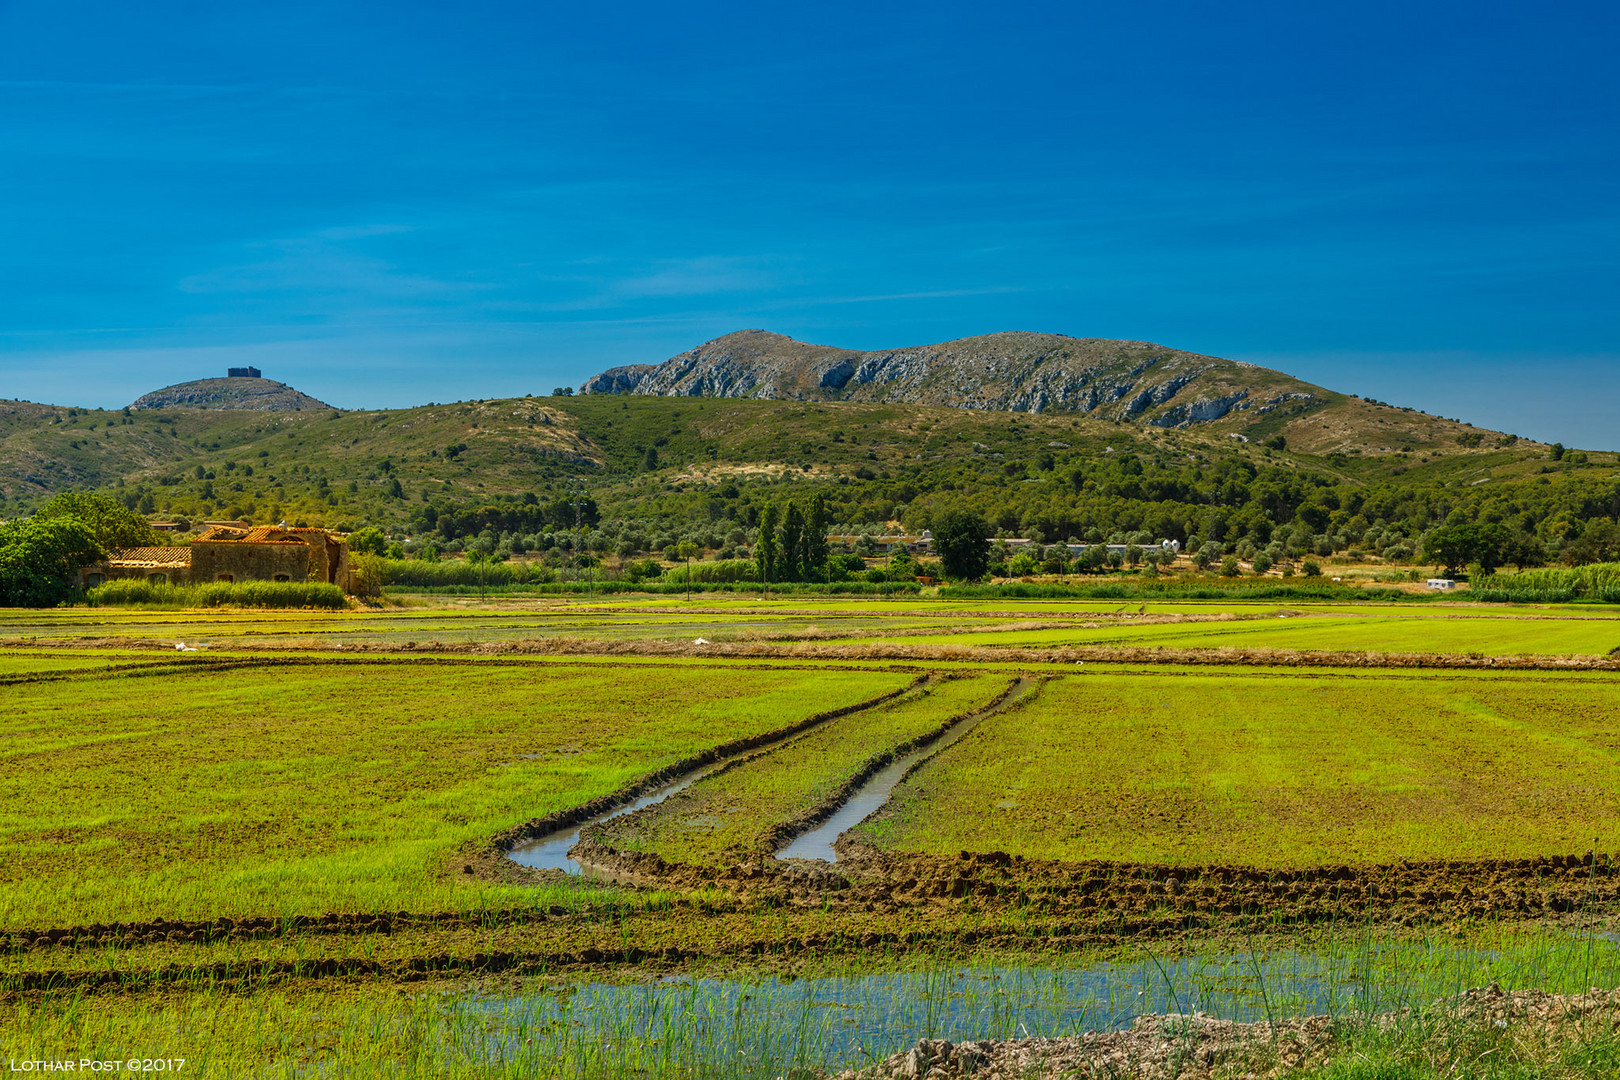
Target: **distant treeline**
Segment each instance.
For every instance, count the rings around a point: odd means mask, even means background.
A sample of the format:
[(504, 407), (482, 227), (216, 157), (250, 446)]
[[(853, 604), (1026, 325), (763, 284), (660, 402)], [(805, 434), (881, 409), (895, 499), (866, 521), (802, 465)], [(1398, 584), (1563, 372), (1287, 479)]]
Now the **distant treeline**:
[(584, 529), (592, 529), (600, 522), (600, 513), (594, 498), (582, 497), (576, 502), (566, 497), (542, 503), (533, 493), (523, 495), (521, 501), (462, 508), (428, 506), (417, 512), (415, 524), (417, 531), (435, 530), (446, 540), (475, 536), (484, 532), (529, 534), (573, 530), (577, 525)]

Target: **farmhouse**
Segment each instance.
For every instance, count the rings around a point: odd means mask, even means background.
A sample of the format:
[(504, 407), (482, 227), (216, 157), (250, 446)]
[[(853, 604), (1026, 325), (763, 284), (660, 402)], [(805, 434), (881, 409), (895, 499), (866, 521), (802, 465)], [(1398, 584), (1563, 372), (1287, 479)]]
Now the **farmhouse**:
[(114, 579), (144, 579), (151, 582), (177, 584), (248, 581), (316, 581), (336, 584), (348, 592), (352, 587), (352, 573), (346, 541), (342, 535), (324, 529), (236, 524), (211, 526), (187, 546), (114, 549), (105, 561), (81, 569), (81, 584), (87, 589)]

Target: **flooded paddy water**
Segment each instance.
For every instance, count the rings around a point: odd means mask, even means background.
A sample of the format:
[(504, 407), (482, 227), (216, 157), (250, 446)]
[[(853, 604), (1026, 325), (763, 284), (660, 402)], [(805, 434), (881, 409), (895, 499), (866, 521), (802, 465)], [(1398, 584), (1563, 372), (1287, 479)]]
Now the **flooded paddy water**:
[(580, 982), (517, 993), (439, 998), (439, 1021), (460, 1061), (508, 1064), (530, 1060), (592, 1066), (605, 1075), (781, 1076), (794, 1069), (835, 1071), (870, 1064), (923, 1039), (972, 1040), (1063, 1036), (1127, 1030), (1140, 1017), (1199, 1014), (1239, 1022), (1280, 1021), (1317, 1014), (1354, 1019), (1412, 1009), (1422, 1012), (1479, 985), (1578, 987), (1615, 980), (1616, 949), (1596, 935), (1570, 934), (1490, 949), (1439, 939), (1404, 941), (1354, 935), (1326, 943), (1318, 950), (1251, 952), (1216, 949), (1190, 955), (1159, 954), (1142, 948), (1106, 958), (1076, 958), (1037, 964), (924, 962), (888, 967), (877, 957), (869, 970), (793, 977), (672, 977), (638, 983)]
[[(772, 1063), (838, 1068), (864, 1064), (924, 1038), (963, 1040), (1069, 1035), (1126, 1029), (1140, 1015), (1199, 1012), (1244, 1021), (1331, 1012), (1354, 1001), (1355, 983), (1323, 958), (1286, 954), (1256, 962), (1237, 956), (1179, 959), (1140, 958), (1073, 967), (961, 966), (802, 978), (721, 979), (677, 977), (635, 984), (585, 983), (531, 995), (460, 999), (447, 1006), (450, 1016), (477, 1017), (483, 1031), (464, 1052), (506, 1058), (539, 1032), (561, 1043), (573, 1038), (599, 1046), (611, 1045), (629, 1062), (679, 1046), (695, 1056), (722, 1058), (743, 1054)], [(617, 1032), (617, 1042), (603, 1036), (604, 1026)]]
[(866, 781), (825, 821), (795, 838), (774, 854), (778, 860), (801, 859), (838, 862), (838, 855), (835, 846), (838, 837), (878, 811), (889, 801), (894, 791), (913, 769), (954, 745), (1005, 704), (1005, 700), (976, 713), (956, 724), (934, 741), (898, 757)]

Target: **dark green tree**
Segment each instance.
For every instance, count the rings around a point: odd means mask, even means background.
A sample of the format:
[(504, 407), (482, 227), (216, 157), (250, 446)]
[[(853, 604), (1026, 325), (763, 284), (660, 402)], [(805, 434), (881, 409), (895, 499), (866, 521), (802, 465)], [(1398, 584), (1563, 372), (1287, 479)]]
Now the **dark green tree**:
[(932, 543), (934, 551), (939, 555), (943, 571), (947, 577), (957, 580), (976, 580), (987, 575), (990, 562), (990, 526), (978, 513), (963, 509), (955, 509), (945, 513), (935, 520), (932, 529)]
[(772, 502), (765, 505), (761, 511), (759, 519), (759, 534), (756, 546), (756, 556), (762, 580), (766, 583), (781, 579), (778, 572), (778, 559), (779, 549), (777, 533), (779, 514), (776, 504)]
[(804, 580), (805, 530), (805, 518), (794, 502), (789, 501), (784, 509), (780, 529), (780, 556), (781, 580)]
[(0, 606), (52, 606), (69, 598), (74, 592), (74, 574), (80, 568), (106, 557), (106, 549), (89, 526), (78, 518), (62, 515), (43, 519), (37, 516), (0, 524)]
[(57, 495), (37, 510), (33, 516), (36, 520), (45, 521), (74, 519), (88, 528), (98, 544), (105, 548), (125, 548), (163, 545), (163, 539), (140, 514), (129, 508), (120, 500), (104, 494), (71, 492)]
[(828, 517), (823, 495), (818, 492), (812, 496), (805, 521), (803, 563), (806, 577), (812, 579), (825, 577), (829, 573), (828, 564), (829, 554), (827, 540)]
[(347, 542), (350, 553), (359, 553), (381, 555), (387, 546), (387, 542), (383, 533), (374, 526), (366, 526), (349, 535)]
[(1513, 535), (1504, 525), (1464, 522), (1432, 529), (1424, 538), (1424, 555), (1429, 560), (1443, 565), (1448, 575), (1457, 576), (1468, 566), (1477, 564), (1486, 575), (1493, 573), (1503, 562)]

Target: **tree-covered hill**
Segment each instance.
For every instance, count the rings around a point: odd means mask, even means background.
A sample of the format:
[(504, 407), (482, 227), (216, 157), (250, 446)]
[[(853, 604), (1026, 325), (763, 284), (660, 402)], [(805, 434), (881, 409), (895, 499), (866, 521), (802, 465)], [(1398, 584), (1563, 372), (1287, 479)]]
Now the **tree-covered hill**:
[(150, 516), (300, 521), (349, 529), (372, 523), (391, 536), (459, 545), (482, 533), (484, 543), (544, 546), (544, 534), (568, 524), (557, 504), (581, 487), (594, 504), (612, 548), (628, 533), (652, 545), (662, 537), (691, 535), (712, 549), (746, 539), (765, 503), (825, 492), (831, 521), (854, 528), (896, 522), (918, 530), (951, 507), (971, 506), (1002, 532), (1054, 542), (1144, 532), (1189, 543), (1412, 552), (1425, 531), (1449, 522), (1496, 522), (1538, 543), (1548, 556), (1602, 557), (1620, 511), (1620, 475), (1614, 454), (1569, 452), (1503, 436), (1441, 427), (1431, 418), (1411, 413), (1412, 437), (1391, 452), (1302, 453), (1283, 433), (1244, 440), (1207, 428), (1166, 429), (1069, 414), (1023, 414), (928, 406), (648, 396), (589, 395), (471, 401), (374, 412), (261, 412), (186, 408), (97, 411), (0, 401), (0, 516), (16, 516), (63, 490), (103, 490)]

